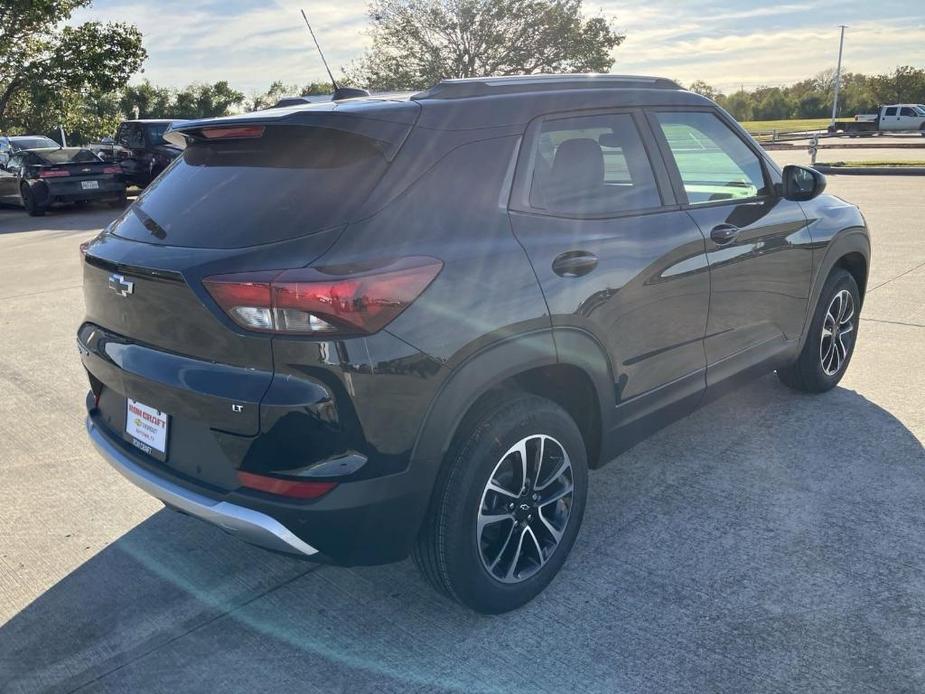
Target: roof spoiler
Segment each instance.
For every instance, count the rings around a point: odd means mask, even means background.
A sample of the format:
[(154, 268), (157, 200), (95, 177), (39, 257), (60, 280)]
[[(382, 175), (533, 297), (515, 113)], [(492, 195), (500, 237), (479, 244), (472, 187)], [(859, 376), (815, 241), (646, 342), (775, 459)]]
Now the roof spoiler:
[[(170, 127), (163, 136), (165, 140), (180, 147), (199, 142), (215, 142), (222, 139), (238, 139), (262, 136), (264, 130), (279, 126), (312, 127), (325, 128), (364, 136), (375, 142), (388, 160), (392, 159), (409, 133), (416, 118), (416, 112), (390, 112), (391, 119), (380, 113), (366, 117), (352, 113), (343, 113), (333, 109), (334, 103), (330, 110), (304, 110), (288, 111), (283, 109), (262, 111), (222, 118), (206, 119), (183, 122)], [(237, 137), (208, 137), (203, 131), (232, 129), (260, 131), (260, 135), (248, 135), (244, 133)]]

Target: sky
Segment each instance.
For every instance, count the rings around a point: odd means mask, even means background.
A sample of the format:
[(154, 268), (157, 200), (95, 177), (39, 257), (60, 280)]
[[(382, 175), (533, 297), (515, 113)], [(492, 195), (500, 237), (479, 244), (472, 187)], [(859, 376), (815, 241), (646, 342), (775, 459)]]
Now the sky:
[[(627, 38), (614, 52), (613, 73), (659, 75), (689, 83), (701, 79), (727, 92), (739, 89), (789, 84), (836, 65), (839, 24), (847, 24), (844, 59), (845, 70), (868, 73), (888, 72), (898, 65), (925, 67), (925, 0), (814, 0), (769, 2), (700, 0), (584, 0), (585, 15), (603, 12)], [(142, 77), (163, 86), (180, 87), (193, 82), (227, 81), (248, 95), (265, 90), (274, 79), (295, 84), (325, 80), (325, 73), (298, 11), (305, 8), (336, 76), (368, 46), (367, 0), (96, 0), (91, 7), (75, 13), (70, 23), (92, 20), (132, 22), (142, 30), (149, 55)]]

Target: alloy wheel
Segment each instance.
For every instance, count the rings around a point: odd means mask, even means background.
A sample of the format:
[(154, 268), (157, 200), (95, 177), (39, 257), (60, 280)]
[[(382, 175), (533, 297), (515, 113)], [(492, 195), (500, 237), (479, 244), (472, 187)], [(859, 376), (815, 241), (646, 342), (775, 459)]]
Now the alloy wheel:
[(549, 560), (557, 548), (568, 524), (573, 502), (574, 482), (571, 461), (562, 444), (550, 436), (535, 434), (522, 439), (511, 447), (496, 464), (481, 496), (477, 522), (476, 539), (483, 566), (493, 578), (504, 583), (519, 583), (536, 574)]
[(852, 345), (853, 332), (855, 328), (854, 321), (855, 314), (853, 297), (848, 290), (843, 289), (835, 294), (829, 306), (823, 322), (822, 333), (820, 344), (820, 358), (823, 371), (827, 376), (833, 376), (837, 374), (846, 362)]

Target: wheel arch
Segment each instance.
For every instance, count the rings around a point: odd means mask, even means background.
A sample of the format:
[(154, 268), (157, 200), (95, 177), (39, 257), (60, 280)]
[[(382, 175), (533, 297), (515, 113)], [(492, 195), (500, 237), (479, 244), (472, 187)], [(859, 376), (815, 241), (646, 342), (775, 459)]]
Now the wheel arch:
[(532, 393), (556, 402), (574, 418), (585, 439), (589, 465), (598, 467), (603, 447), (603, 432), (607, 430), (606, 412), (613, 407), (613, 383), (609, 362), (601, 345), (591, 335), (579, 330), (566, 329), (559, 331), (545, 330), (510, 338), (487, 347), (468, 358), (449, 376), (429, 407), (413, 448), (410, 464), (429, 467), (434, 481), (455, 438), (465, 423), (493, 399), (503, 397), (513, 391)]
[(858, 285), (860, 302), (863, 306), (869, 271), (870, 247), (870, 240), (866, 229), (862, 227), (849, 227), (836, 234), (828, 244), (822, 259), (818, 264), (811, 289), (809, 307), (806, 313), (803, 332), (799, 345), (801, 350), (807, 338), (809, 325), (811, 321), (826, 281), (834, 269), (841, 268), (851, 273)]

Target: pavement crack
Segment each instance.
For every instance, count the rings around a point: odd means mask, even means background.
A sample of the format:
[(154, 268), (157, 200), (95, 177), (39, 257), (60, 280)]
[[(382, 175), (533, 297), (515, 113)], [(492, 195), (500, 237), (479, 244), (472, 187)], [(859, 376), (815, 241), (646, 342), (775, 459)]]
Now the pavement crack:
[(874, 322), (895, 325), (899, 325), (909, 327), (916, 327), (921, 328), (925, 327), (925, 324), (914, 323), (899, 321), (894, 321), (882, 319), (862, 318), (861, 320), (865, 322)]
[(919, 269), (925, 267), (925, 261), (905, 271), (894, 277), (882, 282), (874, 287), (868, 289), (866, 293), (867, 295), (878, 289)]
[(157, 651), (181, 639), (237, 612), (258, 600), (274, 592), (291, 584), (310, 573), (318, 570), (323, 567), (316, 564), (286, 580), (258, 593), (230, 609), (222, 611), (208, 619), (154, 646), (125, 662), (104, 672), (68, 691), (67, 694), (73, 694), (80, 691), (125, 668), (146, 658)]

